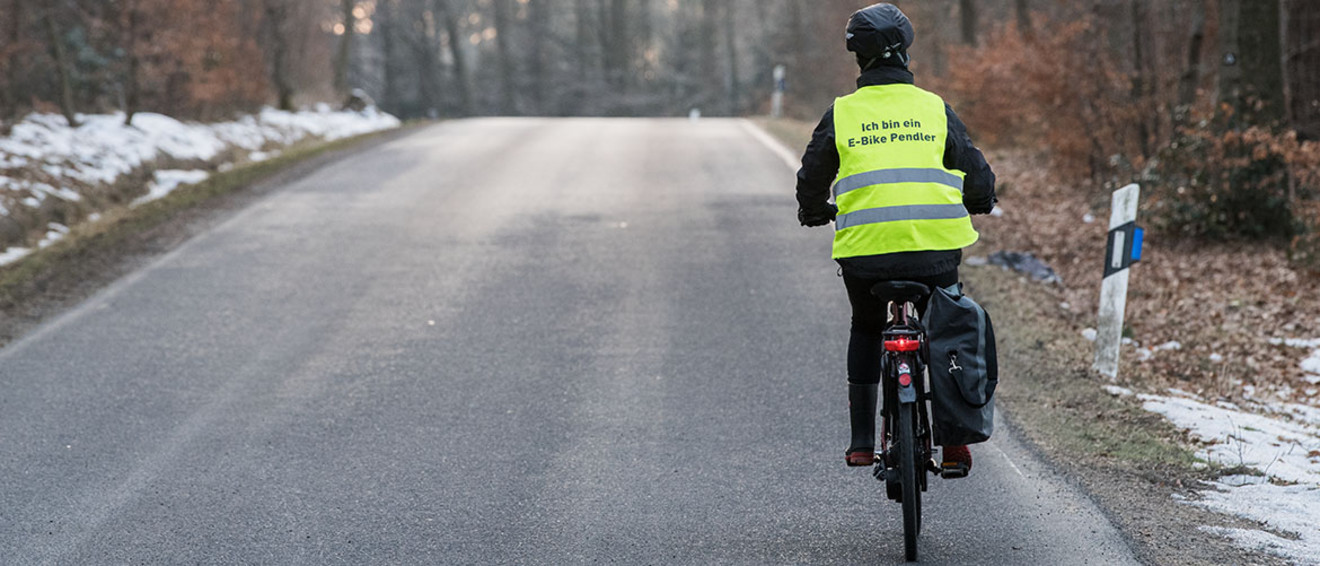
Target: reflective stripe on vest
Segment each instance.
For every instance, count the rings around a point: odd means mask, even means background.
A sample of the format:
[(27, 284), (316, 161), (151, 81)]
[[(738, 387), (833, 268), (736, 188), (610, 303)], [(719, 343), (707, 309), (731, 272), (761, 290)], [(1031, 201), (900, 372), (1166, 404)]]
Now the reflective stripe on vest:
[(911, 205), (864, 209), (840, 215), (836, 218), (836, 231), (860, 225), (911, 220), (935, 220), (964, 218), (970, 216), (963, 205), (959, 204)]
[(833, 190), (839, 213), (835, 225), (834, 258), (915, 251), (959, 249), (975, 242), (978, 236), (962, 203), (963, 172), (943, 168), (943, 155), (947, 133), (947, 115), (941, 98), (911, 85), (899, 84), (865, 87), (835, 101), (834, 116), (836, 143), (840, 157), (840, 169)]
[(907, 168), (905, 169), (889, 169), (865, 172), (838, 179), (835, 184), (833, 190), (836, 200), (843, 193), (872, 185), (894, 183), (913, 182), (942, 184), (958, 189), (961, 195), (964, 184), (963, 178), (950, 173), (943, 169), (929, 169)]

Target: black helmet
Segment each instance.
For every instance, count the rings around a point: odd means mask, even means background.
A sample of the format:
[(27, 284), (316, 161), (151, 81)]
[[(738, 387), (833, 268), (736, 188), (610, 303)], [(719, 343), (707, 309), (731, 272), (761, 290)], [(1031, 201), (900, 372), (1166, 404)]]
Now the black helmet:
[(846, 46), (848, 51), (856, 53), (860, 65), (865, 69), (878, 60), (887, 64), (905, 66), (908, 62), (907, 49), (914, 41), (914, 31), (908, 18), (894, 4), (878, 3), (859, 10), (851, 15), (846, 28)]

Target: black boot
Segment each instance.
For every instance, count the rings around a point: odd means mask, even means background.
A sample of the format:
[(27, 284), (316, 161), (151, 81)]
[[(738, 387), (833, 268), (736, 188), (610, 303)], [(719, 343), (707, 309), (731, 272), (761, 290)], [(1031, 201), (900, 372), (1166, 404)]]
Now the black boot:
[(846, 461), (849, 466), (871, 466), (874, 462), (875, 432), (875, 416), (878, 392), (878, 384), (860, 384), (848, 383), (851, 432), (851, 443), (846, 453)]

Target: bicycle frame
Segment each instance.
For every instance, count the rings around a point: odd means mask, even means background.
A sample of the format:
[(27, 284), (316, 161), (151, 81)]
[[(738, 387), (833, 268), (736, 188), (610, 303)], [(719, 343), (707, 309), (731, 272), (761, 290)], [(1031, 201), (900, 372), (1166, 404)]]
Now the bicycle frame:
[[(923, 467), (932, 458), (932, 438), (928, 412), (928, 397), (926, 389), (925, 368), (928, 356), (928, 348), (924, 328), (915, 314), (915, 307), (911, 302), (900, 304), (890, 303), (891, 323), (883, 334), (882, 376), (883, 400), (879, 441), (881, 454), (887, 454), (897, 426), (897, 413), (898, 405), (916, 404), (917, 428), (916, 433)], [(921, 474), (920, 486), (922, 491), (926, 490), (925, 474)]]

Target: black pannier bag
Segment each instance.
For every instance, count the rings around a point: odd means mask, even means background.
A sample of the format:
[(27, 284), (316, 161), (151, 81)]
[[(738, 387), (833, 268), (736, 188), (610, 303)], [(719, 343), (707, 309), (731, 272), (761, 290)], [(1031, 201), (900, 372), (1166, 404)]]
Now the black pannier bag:
[(933, 289), (923, 320), (929, 347), (929, 369), (932, 424), (935, 444), (944, 446), (972, 444), (987, 441), (992, 434), (994, 409), (993, 394), (998, 382), (995, 340), (990, 318), (982, 307), (964, 294), (961, 283), (950, 287)]

